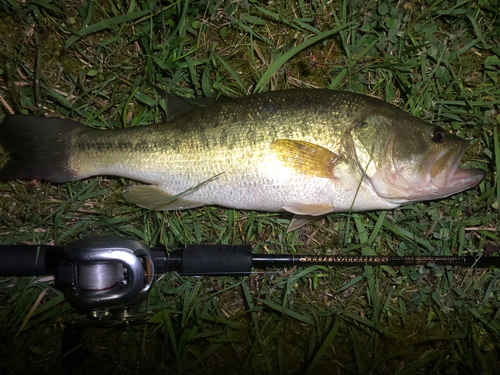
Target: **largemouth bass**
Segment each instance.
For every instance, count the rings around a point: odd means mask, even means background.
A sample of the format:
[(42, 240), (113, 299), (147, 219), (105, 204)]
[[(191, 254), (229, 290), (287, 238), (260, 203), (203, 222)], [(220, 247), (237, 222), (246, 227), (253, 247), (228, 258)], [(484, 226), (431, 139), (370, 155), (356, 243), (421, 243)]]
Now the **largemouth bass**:
[(10, 158), (0, 171), (0, 180), (27, 179), (42, 179), (55, 182), (69, 182), (97, 175), (111, 175), (124, 177), (149, 184), (130, 187), (124, 191), (125, 199), (142, 207), (164, 210), (180, 210), (206, 205), (217, 205), (238, 209), (268, 211), (287, 211), (298, 215), (290, 225), (293, 230), (314, 218), (334, 211), (339, 212), (391, 209), (410, 202), (438, 199), (476, 186), (486, 175), (482, 170), (459, 169), (458, 165), (468, 146), (469, 142), (421, 120), (390, 104), (372, 97), (342, 91), (298, 89), (257, 94), (235, 99), (184, 99), (168, 96), (168, 115), (165, 123), (121, 129), (99, 130), (64, 119), (16, 115), (6, 117), (0, 127), (0, 142)]

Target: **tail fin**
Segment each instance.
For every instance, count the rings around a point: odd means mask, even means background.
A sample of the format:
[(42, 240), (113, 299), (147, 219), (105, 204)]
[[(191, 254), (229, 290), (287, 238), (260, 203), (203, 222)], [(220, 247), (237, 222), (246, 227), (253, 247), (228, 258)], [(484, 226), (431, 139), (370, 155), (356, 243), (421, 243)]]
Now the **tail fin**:
[(0, 156), (4, 156), (0, 161), (0, 180), (29, 179), (41, 179), (56, 182), (67, 182), (77, 179), (69, 164), (70, 148), (72, 144), (72, 140), (88, 128), (84, 125), (73, 121), (56, 118), (48, 118), (20, 115), (13, 115), (6, 117), (0, 125)]

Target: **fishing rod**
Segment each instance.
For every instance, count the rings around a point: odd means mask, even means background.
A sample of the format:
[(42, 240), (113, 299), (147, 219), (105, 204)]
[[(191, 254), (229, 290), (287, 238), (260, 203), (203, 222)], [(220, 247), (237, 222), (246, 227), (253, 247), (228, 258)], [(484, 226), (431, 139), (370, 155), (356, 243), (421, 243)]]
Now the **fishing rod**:
[(152, 288), (154, 276), (170, 272), (177, 272), (182, 275), (209, 276), (245, 276), (251, 274), (252, 269), (279, 268), (291, 266), (309, 266), (318, 265), (331, 267), (346, 266), (386, 265), (391, 266), (412, 266), (432, 264), (443, 266), (476, 267), (480, 268), (500, 266), (500, 257), (486, 256), (477, 258), (473, 256), (401, 256), (331, 255), (320, 256), (310, 255), (291, 255), (253, 254), (251, 245), (189, 245), (185, 249), (169, 252), (163, 247), (150, 247), (139, 241), (118, 237), (90, 237), (72, 242), (64, 247), (45, 245), (0, 245), (0, 276), (35, 276), (54, 275), (56, 287), (64, 292), (69, 300), (79, 307), (87, 311), (91, 317), (102, 318), (109, 315), (115, 310), (123, 309), (144, 301)]

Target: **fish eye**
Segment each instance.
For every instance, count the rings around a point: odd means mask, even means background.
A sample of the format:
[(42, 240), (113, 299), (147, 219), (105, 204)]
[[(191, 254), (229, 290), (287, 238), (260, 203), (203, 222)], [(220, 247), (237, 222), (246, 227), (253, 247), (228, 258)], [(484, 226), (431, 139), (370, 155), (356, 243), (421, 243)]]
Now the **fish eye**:
[(357, 129), (361, 129), (365, 128), (368, 124), (368, 121), (364, 118), (360, 119), (359, 119), (355, 121), (354, 122), (354, 127)]
[(432, 136), (432, 140), (437, 143), (441, 143), (443, 142), (445, 138), (445, 134), (443, 130), (441, 129), (437, 129), (433, 132)]

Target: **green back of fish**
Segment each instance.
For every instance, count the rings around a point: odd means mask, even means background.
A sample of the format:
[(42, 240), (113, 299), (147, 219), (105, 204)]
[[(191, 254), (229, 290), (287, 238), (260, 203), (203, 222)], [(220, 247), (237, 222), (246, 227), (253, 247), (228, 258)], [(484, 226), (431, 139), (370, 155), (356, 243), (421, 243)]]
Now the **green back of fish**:
[[(404, 112), (389, 104), (374, 98), (351, 93), (326, 90), (286, 90), (208, 103), (187, 105), (167, 123), (108, 131), (89, 131), (77, 139), (72, 146), (71, 166), (80, 177), (98, 174), (117, 174), (147, 182), (158, 179), (149, 175), (167, 174), (171, 177), (178, 174), (195, 175), (197, 179), (209, 178), (218, 173), (259, 173), (253, 169), (262, 159), (281, 152), (286, 156), (289, 150), (275, 147), (276, 140), (296, 140), (310, 143), (344, 155), (351, 153), (350, 132), (356, 127), (363, 123), (365, 117), (377, 113), (386, 117), (411, 117)], [(307, 165), (301, 168), (307, 171)], [(143, 173), (146, 168), (150, 173)], [(311, 169), (317, 168), (311, 164)]]

